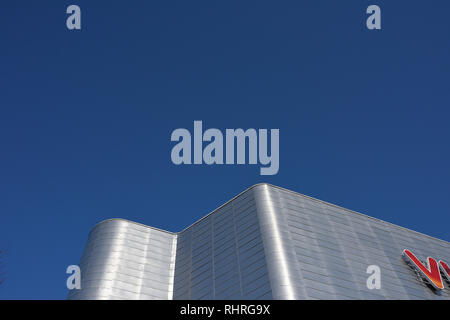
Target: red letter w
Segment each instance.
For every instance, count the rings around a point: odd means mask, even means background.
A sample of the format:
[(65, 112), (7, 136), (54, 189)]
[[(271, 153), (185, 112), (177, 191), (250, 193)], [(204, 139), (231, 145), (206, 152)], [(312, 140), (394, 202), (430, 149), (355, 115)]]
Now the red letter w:
[[(427, 258), (427, 265), (424, 265), (409, 249), (404, 249), (403, 254), (407, 262), (409, 262), (433, 287), (437, 289), (442, 290), (444, 287), (438, 264), (434, 258), (430, 257)], [(443, 264), (441, 262), (441, 267), (444, 268)], [(448, 267), (448, 266), (444, 263)]]

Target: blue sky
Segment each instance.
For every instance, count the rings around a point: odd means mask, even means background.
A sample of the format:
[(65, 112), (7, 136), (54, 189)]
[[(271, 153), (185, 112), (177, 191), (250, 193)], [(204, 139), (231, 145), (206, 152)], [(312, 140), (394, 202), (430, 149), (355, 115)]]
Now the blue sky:
[[(89, 231), (98, 222), (106, 218), (120, 217), (177, 232), (256, 182), (268, 182), (446, 240), (450, 240), (449, 149), (450, 3), (446, 1), (347, 1), (113, 1), (2, 1), (0, 5), (0, 246), (5, 252), (7, 279), (0, 287), (0, 299), (65, 299), (67, 295), (65, 268), (78, 263)], [(276, 176), (259, 176), (259, 165), (231, 166), (175, 166), (170, 159), (170, 133), (177, 128), (193, 129), (193, 120), (202, 120), (204, 128), (280, 128), (280, 170)], [(68, 31), (65, 26), (66, 6), (78, 4), (82, 11), (82, 31)], [(365, 28), (366, 7), (377, 3), (382, 9), (382, 30), (370, 31)]]

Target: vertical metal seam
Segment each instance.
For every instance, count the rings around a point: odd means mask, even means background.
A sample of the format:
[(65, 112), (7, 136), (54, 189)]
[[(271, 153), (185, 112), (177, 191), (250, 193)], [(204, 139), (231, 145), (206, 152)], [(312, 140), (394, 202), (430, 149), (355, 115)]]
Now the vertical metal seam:
[(169, 279), (170, 283), (169, 288), (169, 294), (168, 299), (173, 301), (174, 293), (175, 275), (175, 271), (177, 255), (177, 251), (178, 245), (177, 247), (178, 241), (178, 236), (179, 235), (175, 234), (172, 241), (172, 255), (173, 261), (171, 264), (173, 268), (172, 269), (170, 273), (170, 277)]
[(212, 293), (213, 298), (215, 299), (216, 284), (215, 283), (215, 261), (214, 257), (215, 253), (214, 238), (214, 215), (212, 215), (211, 220), (211, 251), (212, 269), (212, 280), (213, 284)]
[(236, 251), (237, 261), (238, 271), (239, 281), (239, 285), (240, 289), (241, 297), (243, 297), (243, 293), (242, 276), (241, 268), (240, 263), (240, 258), (238, 242), (237, 235), (237, 228), (235, 216), (235, 212), (234, 203), (231, 203), (232, 209), (232, 216), (234, 231), (234, 236)]
[[(286, 226), (288, 231), (287, 234), (289, 238), (290, 246), (293, 246), (294, 240), (293, 242), (291, 231), (289, 227), (289, 225), (284, 214), (285, 212), (285, 207), (283, 206), (281, 210), (281, 217), (279, 214), (279, 217)], [(293, 254), (295, 258), (294, 261), (295, 266), (294, 270), (297, 272), (297, 276), (302, 279), (302, 283), (304, 284), (304, 278), (302, 273), (301, 270), (300, 263), (294, 248), (292, 248), (293, 250), (292, 254)], [(303, 285), (301, 288), (302, 292), (303, 291), (305, 299), (307, 297), (308, 297), (305, 286)], [(281, 199), (280, 194), (278, 190), (276, 190), (276, 194), (279, 201), (281, 202)], [(298, 286), (293, 286), (297, 289), (299, 289)]]
[(189, 232), (190, 254), (189, 252), (189, 283), (189, 295), (188, 299), (192, 299), (192, 264), (193, 266), (192, 257), (192, 233), (193, 233), (191, 229)]

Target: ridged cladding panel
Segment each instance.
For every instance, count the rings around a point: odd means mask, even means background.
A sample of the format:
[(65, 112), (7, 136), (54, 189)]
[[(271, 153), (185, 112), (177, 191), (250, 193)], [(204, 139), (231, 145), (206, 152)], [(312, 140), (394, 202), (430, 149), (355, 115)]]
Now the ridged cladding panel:
[(82, 290), (70, 290), (69, 299), (171, 299), (173, 295), (173, 277), (175, 261), (176, 235), (156, 229), (119, 219), (111, 219), (98, 224), (90, 233), (80, 264), (80, 268), (82, 272), (81, 283)]
[[(438, 295), (429, 288), (401, 258), (401, 251), (407, 247), (423, 259), (430, 256), (450, 262), (450, 244), (446, 242), (271, 185), (261, 184), (249, 189), (199, 221), (177, 234), (171, 233), (123, 220), (111, 220), (98, 224), (91, 233), (81, 261), (82, 275), (82, 290), (73, 290), (68, 297), (72, 299), (284, 299), (450, 299), (448, 288)], [(382, 273), (382, 290), (368, 290), (366, 284), (367, 276), (366, 267), (373, 264), (380, 265)]]
[(271, 289), (263, 244), (259, 227), (255, 201), (252, 192), (246, 192), (240, 196), (181, 232), (178, 237), (174, 286), (174, 299), (272, 299)]
[[(401, 256), (403, 249), (407, 248), (411, 250), (423, 261), (429, 256), (446, 261), (450, 261), (450, 243), (410, 230), (283, 189), (269, 186), (263, 186), (254, 189), (258, 195), (260, 206), (266, 210), (276, 212), (278, 238), (288, 266), (283, 275), (281, 271), (277, 276), (285, 279), (277, 284), (289, 286), (291, 296), (312, 299), (450, 299), (450, 284), (446, 283), (446, 288), (438, 294), (429, 288), (403, 260)], [(381, 289), (368, 289), (366, 283), (368, 275), (366, 271), (369, 265), (378, 265), (381, 269)], [(283, 270), (282, 260), (278, 259), (274, 263), (278, 269)], [(286, 298), (286, 289), (284, 289), (282, 298)], [(272, 254), (267, 257), (276, 257)], [(273, 291), (278, 291), (274, 286)]]

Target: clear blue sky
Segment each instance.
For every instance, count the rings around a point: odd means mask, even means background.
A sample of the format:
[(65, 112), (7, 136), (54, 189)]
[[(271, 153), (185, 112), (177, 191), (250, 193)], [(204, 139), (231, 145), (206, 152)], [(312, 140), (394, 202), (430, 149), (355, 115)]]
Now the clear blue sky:
[[(297, 1), (115, 1), (1, 1), (0, 9), (0, 248), (5, 250), (7, 280), (0, 288), (0, 299), (65, 299), (67, 295), (65, 268), (78, 263), (89, 231), (98, 222), (106, 218), (120, 217), (177, 232), (256, 182), (268, 182), (449, 241), (450, 237), (450, 149), (450, 34), (450, 1)], [(204, 128), (280, 128), (280, 170), (276, 176), (259, 176), (259, 166), (175, 166), (170, 159), (170, 133), (177, 128), (192, 128), (194, 120), (203, 120)], [(368, 31), (365, 26), (365, 10), (369, 4), (379, 4), (382, 11), (382, 31)], [(78, 4), (82, 11), (82, 31), (66, 30), (66, 6)]]

